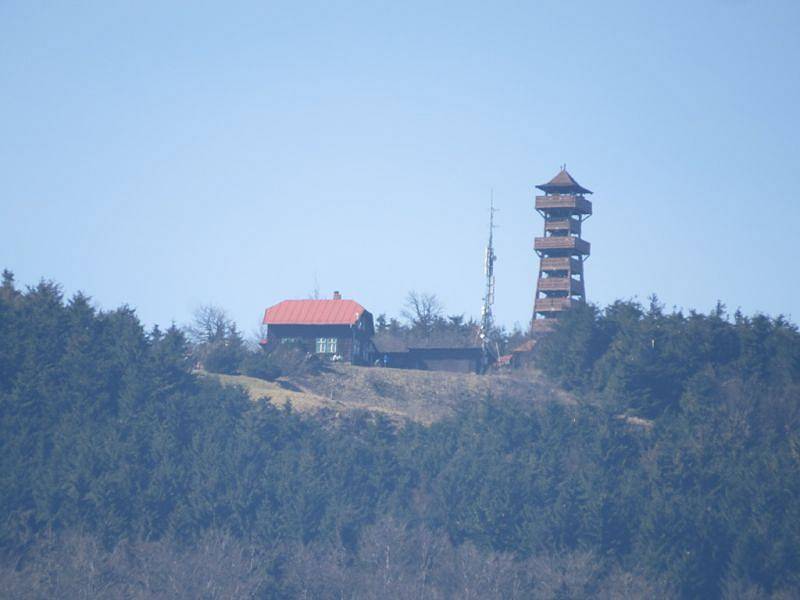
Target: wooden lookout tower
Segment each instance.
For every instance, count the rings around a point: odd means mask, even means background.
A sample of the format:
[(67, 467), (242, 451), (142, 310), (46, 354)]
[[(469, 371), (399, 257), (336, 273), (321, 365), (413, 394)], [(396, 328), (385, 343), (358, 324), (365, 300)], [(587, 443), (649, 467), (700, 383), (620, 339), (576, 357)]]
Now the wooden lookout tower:
[(535, 208), (544, 218), (544, 236), (535, 238), (534, 249), (540, 260), (533, 314), (532, 333), (543, 333), (551, 330), (555, 319), (564, 311), (585, 300), (584, 262), (590, 253), (590, 244), (581, 237), (582, 224), (592, 213), (592, 203), (583, 196), (593, 193), (578, 184), (563, 166), (559, 173), (547, 183), (535, 186), (545, 194), (535, 197)]

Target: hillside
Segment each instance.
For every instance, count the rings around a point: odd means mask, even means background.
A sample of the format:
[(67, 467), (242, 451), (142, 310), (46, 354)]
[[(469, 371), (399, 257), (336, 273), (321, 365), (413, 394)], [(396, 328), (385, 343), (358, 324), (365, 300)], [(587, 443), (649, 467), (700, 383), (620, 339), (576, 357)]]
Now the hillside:
[(252, 399), (267, 397), (277, 406), (288, 402), (300, 412), (312, 412), (324, 408), (336, 410), (369, 410), (426, 424), (453, 415), (458, 410), (488, 399), (520, 400), (535, 403), (547, 401), (575, 404), (575, 397), (547, 383), (538, 371), (527, 371), (514, 374), (495, 374), (485, 375), (362, 367), (339, 364), (329, 366), (321, 374), (298, 377), (281, 377), (275, 382), (244, 376), (221, 375), (205, 373), (203, 376), (215, 378), (225, 385), (239, 385), (245, 388)]
[[(293, 376), (270, 383), (246, 378), (192, 374), (194, 350), (179, 329), (145, 331), (131, 307), (99, 312), (84, 295), (65, 301), (58, 286), (46, 282), (20, 292), (9, 275), (0, 289), (0, 515), (0, 587), (11, 597), (55, 597), (454, 598), (651, 598), (796, 598), (800, 589), (800, 331), (783, 317), (726, 315), (721, 306), (709, 314), (669, 312), (628, 302), (571, 310), (536, 348), (538, 372), (484, 376), (331, 366), (318, 375)], [(297, 410), (280, 408), (287, 399)], [(273, 403), (252, 400), (272, 396)]]

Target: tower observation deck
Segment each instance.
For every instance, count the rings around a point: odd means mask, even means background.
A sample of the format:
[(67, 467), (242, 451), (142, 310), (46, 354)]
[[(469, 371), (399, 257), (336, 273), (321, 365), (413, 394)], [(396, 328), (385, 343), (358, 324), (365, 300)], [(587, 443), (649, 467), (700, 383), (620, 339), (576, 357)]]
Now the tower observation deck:
[(535, 186), (545, 194), (535, 197), (535, 208), (544, 218), (543, 236), (534, 239), (534, 249), (539, 258), (539, 271), (533, 309), (532, 332), (539, 333), (550, 331), (557, 317), (578, 303), (585, 302), (584, 262), (590, 254), (590, 244), (581, 237), (583, 223), (592, 213), (592, 203), (585, 198), (591, 191), (579, 185), (563, 166), (559, 173), (547, 183)]

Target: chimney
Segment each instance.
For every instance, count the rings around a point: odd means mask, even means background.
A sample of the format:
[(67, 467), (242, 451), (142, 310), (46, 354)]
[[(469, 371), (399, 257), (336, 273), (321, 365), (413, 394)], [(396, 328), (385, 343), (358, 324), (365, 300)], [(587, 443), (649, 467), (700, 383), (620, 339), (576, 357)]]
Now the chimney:
[(334, 291), (333, 294), (333, 299), (336, 300), (340, 300), (342, 299), (341, 295), (339, 291)]

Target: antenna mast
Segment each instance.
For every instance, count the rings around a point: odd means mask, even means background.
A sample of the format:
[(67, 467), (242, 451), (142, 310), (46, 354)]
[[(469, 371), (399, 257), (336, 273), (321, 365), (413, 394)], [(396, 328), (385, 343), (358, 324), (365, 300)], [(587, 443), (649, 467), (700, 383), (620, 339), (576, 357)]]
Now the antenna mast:
[(494, 303), (495, 289), (495, 279), (493, 270), (496, 257), (493, 246), (494, 214), (496, 211), (493, 204), (493, 188), (490, 194), (490, 210), (489, 237), (485, 255), (484, 271), (485, 275), (485, 292), (481, 314), (481, 319), (479, 335), (484, 354), (484, 359), (488, 362), (490, 350), (489, 344), (490, 344), (489, 336), (493, 326), (493, 318), (492, 307)]

